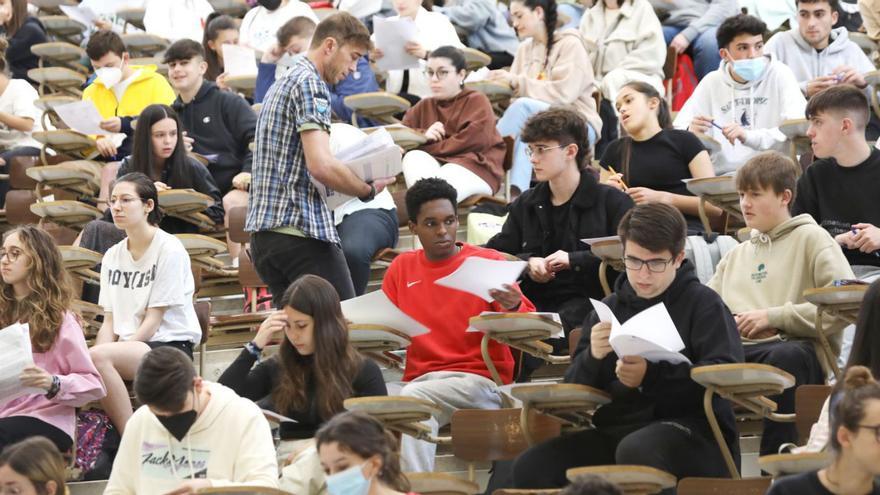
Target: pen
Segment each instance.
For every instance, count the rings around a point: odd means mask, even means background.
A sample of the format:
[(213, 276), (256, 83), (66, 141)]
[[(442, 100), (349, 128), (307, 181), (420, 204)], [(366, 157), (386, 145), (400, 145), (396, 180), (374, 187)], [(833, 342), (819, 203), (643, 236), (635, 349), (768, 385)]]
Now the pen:
[(719, 125), (713, 120), (712, 122), (711, 120), (711, 125), (722, 131), (723, 131), (723, 128)]
[[(623, 188), (625, 192), (628, 188), (628, 187), (622, 179), (622, 174), (621, 175), (620, 173), (621, 177), (618, 179), (623, 187)], [(618, 175), (619, 174), (616, 172), (613, 167), (609, 166), (609, 169), (612, 174)]]

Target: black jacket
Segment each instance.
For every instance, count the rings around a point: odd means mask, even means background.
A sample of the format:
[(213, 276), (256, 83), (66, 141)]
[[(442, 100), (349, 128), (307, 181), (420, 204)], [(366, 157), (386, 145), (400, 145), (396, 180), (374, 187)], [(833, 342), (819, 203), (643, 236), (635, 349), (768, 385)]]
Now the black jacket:
[(46, 30), (42, 23), (36, 17), (28, 16), (22, 25), (11, 38), (7, 38), (9, 43), (5, 56), (11, 73), (13, 78), (27, 80), (32, 83), (34, 82), (27, 77), (28, 70), (38, 67), (39, 58), (31, 52), (31, 47), (36, 44), (44, 43), (48, 41)]
[[(589, 349), (591, 328), (599, 321), (594, 310), (584, 321), (582, 338), (578, 344), (574, 360), (566, 373), (565, 381), (587, 385), (608, 391), (612, 396), (611, 404), (601, 407), (594, 418), (598, 428), (603, 421), (619, 424), (622, 418), (637, 418), (641, 421), (673, 421), (700, 427), (704, 432), (709, 431), (702, 403), (705, 389), (690, 378), (691, 365), (686, 363), (649, 362), (641, 387), (635, 390), (620, 383), (615, 374), (617, 356), (613, 351), (601, 360), (594, 359)], [(651, 299), (639, 298), (624, 275), (618, 279), (613, 294), (603, 300), (622, 324), (640, 312), (660, 302), (664, 303), (685, 345), (681, 352), (690, 359), (694, 366), (744, 362), (743, 349), (734, 319), (718, 294), (700, 282), (691, 263), (685, 259), (670, 287), (661, 295)], [(738, 437), (731, 405), (716, 395), (713, 399), (713, 407), (727, 442), (734, 453)]]
[(221, 90), (212, 82), (205, 80), (191, 103), (183, 103), (178, 95), (172, 106), (177, 111), (188, 136), (194, 138), (193, 151), (206, 156), (216, 155), (208, 167), (223, 195), (231, 189), (233, 177), (241, 172), (251, 172), (252, 154), (248, 146), (254, 139), (257, 116), (253, 110), (243, 98), (231, 92)]
[(541, 302), (573, 297), (585, 297), (601, 298), (604, 294), (598, 279), (598, 268), (601, 262), (580, 239), (616, 235), (619, 222), (624, 215), (634, 204), (629, 196), (609, 186), (599, 184), (590, 171), (582, 171), (579, 184), (570, 201), (569, 223), (571, 228), (565, 233), (561, 246), (554, 243), (551, 197), (549, 183), (544, 182), (525, 192), (511, 205), (508, 217), (500, 233), (489, 239), (486, 247), (514, 255), (524, 260), (534, 257), (545, 257), (559, 250), (568, 251), (571, 270), (558, 273), (555, 279), (543, 284), (536, 283), (524, 274), (521, 286), (523, 292), (541, 309)]

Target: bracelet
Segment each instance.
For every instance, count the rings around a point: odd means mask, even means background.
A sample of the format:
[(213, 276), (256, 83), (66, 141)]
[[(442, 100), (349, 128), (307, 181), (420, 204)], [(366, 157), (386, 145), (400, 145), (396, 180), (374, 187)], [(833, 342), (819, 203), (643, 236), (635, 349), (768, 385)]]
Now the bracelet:
[(262, 356), (262, 349), (254, 341), (250, 341), (244, 345), (245, 350), (246, 350), (259, 362)]
[(371, 192), (366, 195), (358, 198), (360, 201), (365, 203), (373, 200), (375, 197), (377, 193), (375, 186), (371, 183), (368, 183), (371, 189), (370, 191)]
[(52, 375), (52, 383), (49, 389), (45, 395), (46, 399), (52, 399), (57, 395), (60, 390), (61, 383), (59, 377), (56, 375)]

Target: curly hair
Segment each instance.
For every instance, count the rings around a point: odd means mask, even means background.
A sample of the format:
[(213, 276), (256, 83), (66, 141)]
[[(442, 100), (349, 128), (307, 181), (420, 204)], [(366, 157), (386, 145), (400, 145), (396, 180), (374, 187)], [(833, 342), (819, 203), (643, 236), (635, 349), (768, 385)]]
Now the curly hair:
[(0, 324), (4, 327), (17, 322), (25, 322), (29, 324), (33, 352), (46, 352), (53, 346), (65, 313), (69, 310), (73, 296), (71, 284), (60, 253), (53, 239), (47, 232), (33, 225), (24, 225), (11, 231), (5, 236), (17, 235), (28, 261), (28, 271), (27, 284), (30, 291), (23, 299), (17, 301), (12, 286), (0, 280)]

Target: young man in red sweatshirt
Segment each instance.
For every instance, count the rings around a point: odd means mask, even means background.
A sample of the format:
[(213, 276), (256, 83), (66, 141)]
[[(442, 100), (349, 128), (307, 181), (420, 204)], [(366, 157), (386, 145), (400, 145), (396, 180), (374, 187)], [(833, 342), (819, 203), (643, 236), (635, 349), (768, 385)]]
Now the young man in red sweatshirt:
[[(427, 399), (441, 407), (441, 414), (428, 422), (435, 436), (441, 425), (447, 424), (455, 410), (461, 408), (500, 408), (501, 398), (481, 355), (480, 345), (482, 334), (478, 332), (466, 333), (470, 318), (484, 311), (533, 312), (535, 306), (514, 286), (506, 286), (489, 292), (495, 301), (489, 303), (472, 294), (438, 285), (434, 282), (452, 273), (470, 256), (503, 261), (503, 256), (496, 251), (456, 242), (456, 232), (459, 224), (456, 212), (457, 191), (441, 178), (426, 178), (417, 182), (407, 191), (406, 200), (410, 230), (418, 237), (423, 248), (402, 254), (393, 261), (383, 280), (383, 291), (397, 307), (430, 329), (430, 333), (413, 338), (408, 350), (401, 395)], [(405, 472), (433, 472), (436, 445), (405, 435), (402, 440), (401, 449)], [(512, 381), (514, 360), (508, 347), (493, 341), (489, 345), (489, 353), (503, 381), (508, 384)]]

